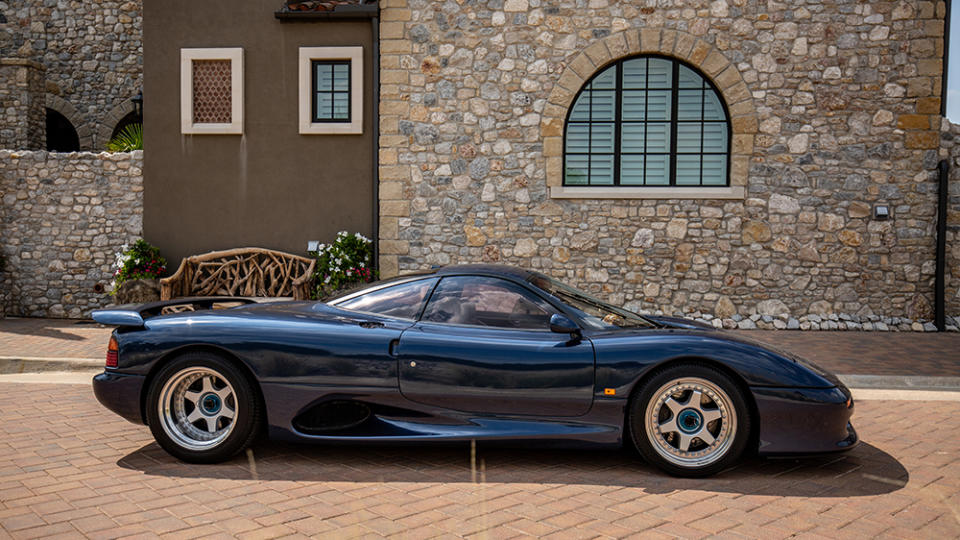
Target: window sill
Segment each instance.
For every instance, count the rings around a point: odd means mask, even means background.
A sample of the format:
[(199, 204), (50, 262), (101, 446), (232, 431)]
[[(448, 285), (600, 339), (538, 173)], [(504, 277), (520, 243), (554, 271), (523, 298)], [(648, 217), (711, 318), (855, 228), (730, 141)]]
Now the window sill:
[(702, 187), (596, 187), (550, 186), (550, 197), (557, 199), (745, 199), (745, 189), (741, 186)]
[(337, 123), (303, 123), (300, 125), (299, 132), (302, 135), (362, 135), (362, 127), (358, 120), (353, 122)]

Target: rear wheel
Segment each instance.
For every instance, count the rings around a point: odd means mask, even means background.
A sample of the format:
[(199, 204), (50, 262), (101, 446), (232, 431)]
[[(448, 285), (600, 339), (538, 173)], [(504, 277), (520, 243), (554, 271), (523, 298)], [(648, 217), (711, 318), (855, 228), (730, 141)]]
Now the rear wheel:
[(184, 461), (199, 463), (213, 463), (229, 459), (253, 442), (261, 416), (260, 405), (254, 390), (244, 375), (229, 362), (216, 355), (205, 353), (189, 353), (172, 361), (159, 372), (151, 385), (147, 400), (147, 416), (152, 433), (160, 446), (172, 455)]
[(655, 374), (642, 388), (631, 403), (629, 421), (634, 444), (647, 461), (673, 475), (693, 477), (711, 475), (728, 467), (740, 457), (747, 443), (751, 427), (750, 413), (740, 388), (726, 375), (710, 367), (696, 364), (685, 364), (666, 368)]

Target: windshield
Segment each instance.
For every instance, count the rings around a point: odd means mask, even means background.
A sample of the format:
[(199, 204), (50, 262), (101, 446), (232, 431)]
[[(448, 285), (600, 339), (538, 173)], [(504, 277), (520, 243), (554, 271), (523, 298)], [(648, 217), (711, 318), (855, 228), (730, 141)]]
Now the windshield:
[(647, 327), (656, 327), (653, 323), (640, 315), (625, 309), (611, 305), (586, 293), (540, 273), (535, 273), (529, 279), (530, 283), (558, 298), (577, 311), (584, 323), (594, 328), (601, 329)]

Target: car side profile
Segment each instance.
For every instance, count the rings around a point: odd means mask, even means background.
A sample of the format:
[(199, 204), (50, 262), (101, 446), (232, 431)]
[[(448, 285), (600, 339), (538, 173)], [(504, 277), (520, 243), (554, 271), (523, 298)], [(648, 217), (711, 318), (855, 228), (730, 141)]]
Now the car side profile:
[(326, 443), (349, 442), (509, 441), (514, 443), (614, 447), (633, 445), (648, 462), (675, 476), (708, 476), (729, 467), (746, 452), (769, 456), (847, 451), (857, 444), (857, 435), (849, 421), (854, 408), (850, 393), (836, 377), (801, 358), (680, 318), (642, 316), (606, 303), (542, 273), (502, 265), (462, 265), (377, 282), (324, 302), (254, 302), (239, 297), (190, 298), (94, 311), (94, 320), (114, 326), (105, 371), (94, 378), (94, 390), (102, 405), (135, 423), (147, 424), (160, 446), (180, 460), (204, 463), (222, 461), (249, 447), (261, 433), (278, 440)]

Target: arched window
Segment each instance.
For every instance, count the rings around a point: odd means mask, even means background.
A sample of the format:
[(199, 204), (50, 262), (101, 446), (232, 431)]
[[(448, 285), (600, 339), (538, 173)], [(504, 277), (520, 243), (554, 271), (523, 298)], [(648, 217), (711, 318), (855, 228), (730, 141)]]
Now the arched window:
[(730, 126), (726, 106), (712, 83), (695, 69), (675, 59), (659, 56), (646, 55), (617, 61), (592, 77), (580, 90), (567, 116), (564, 145), (564, 186), (652, 186), (729, 186)]
[(60, 113), (47, 107), (46, 112), (46, 134), (47, 150), (54, 152), (74, 152), (79, 151), (79, 138), (77, 132), (74, 127), (68, 119)]
[(116, 125), (111, 133), (110, 140), (114, 139), (119, 134), (128, 126), (141, 123), (141, 118), (135, 111), (131, 111), (124, 116)]

